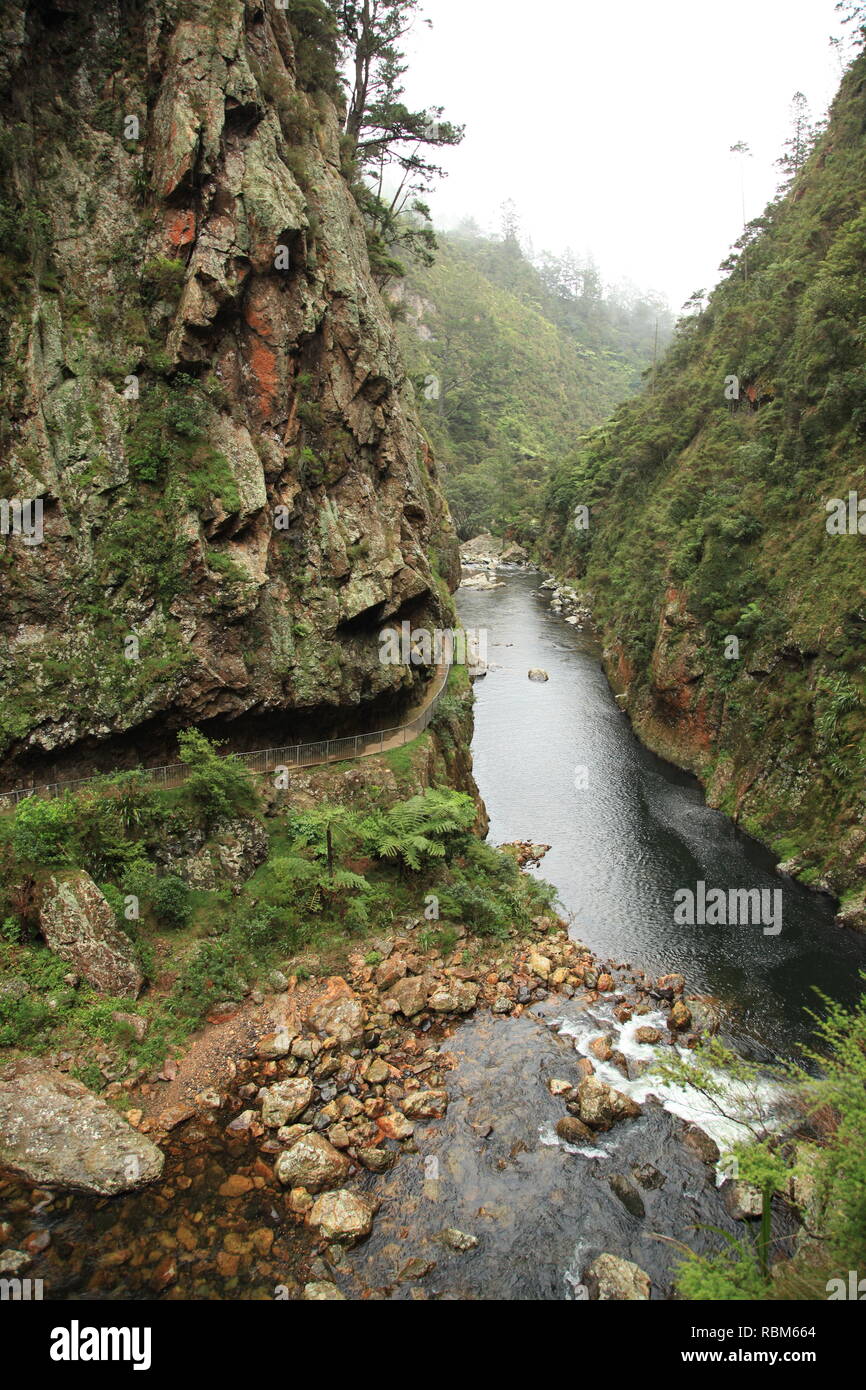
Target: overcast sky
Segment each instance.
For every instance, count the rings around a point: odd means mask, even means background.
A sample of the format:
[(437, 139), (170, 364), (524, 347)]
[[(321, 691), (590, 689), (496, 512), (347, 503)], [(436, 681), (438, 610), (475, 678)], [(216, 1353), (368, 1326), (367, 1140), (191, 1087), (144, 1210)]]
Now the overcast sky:
[(424, 7), (434, 29), (419, 24), (410, 41), (407, 97), (412, 106), (444, 105), (447, 118), (467, 123), (465, 143), (442, 158), (451, 172), (432, 200), (435, 221), (444, 227), (469, 214), (489, 229), (498, 229), (501, 202), (514, 199), (535, 249), (592, 251), (607, 282), (626, 279), (664, 294), (676, 311), (695, 289), (714, 285), (720, 263), (742, 228), (740, 165), (729, 146), (744, 139), (754, 152), (746, 167), (746, 218), (758, 216), (772, 195), (780, 172), (773, 166), (789, 130), (791, 97), (803, 90), (815, 115), (823, 114), (838, 85), (842, 69), (828, 37), (847, 32), (829, 0), (428, 0)]

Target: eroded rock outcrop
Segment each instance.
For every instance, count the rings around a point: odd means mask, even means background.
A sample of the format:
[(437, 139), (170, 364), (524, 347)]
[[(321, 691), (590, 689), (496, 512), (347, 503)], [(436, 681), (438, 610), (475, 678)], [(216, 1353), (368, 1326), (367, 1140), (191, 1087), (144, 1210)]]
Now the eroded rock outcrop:
[(0, 189), (11, 218), (26, 205), (38, 213), (39, 247), (20, 248), (21, 266), (0, 323), (4, 493), (42, 504), (44, 539), (30, 546), (13, 536), (16, 559), (0, 634), (0, 748), (11, 756), (6, 781), (13, 786), (33, 755), (53, 754), (52, 768), (68, 776), (60, 755), (82, 742), (120, 735), (152, 740), (156, 729), (245, 714), (342, 711), (377, 698), (400, 698), (419, 674), (379, 662), (378, 632), (384, 621), (407, 614), (424, 627), (450, 626), (444, 593), (460, 579), (457, 547), (385, 306), (371, 275), (362, 219), (341, 168), (340, 129), (327, 78), (305, 70), (286, 11), (274, 6), (148, 3), (131, 11), (114, 0), (51, 9), (27, 0), (11, 0), (1, 36), (0, 117), (12, 132)]
[(40, 929), (49, 948), (67, 962), (96, 989), (111, 995), (136, 998), (142, 989), (144, 975), (133, 943), (116, 924), (115, 913), (100, 890), (85, 871), (50, 875), (44, 886), (39, 916)]

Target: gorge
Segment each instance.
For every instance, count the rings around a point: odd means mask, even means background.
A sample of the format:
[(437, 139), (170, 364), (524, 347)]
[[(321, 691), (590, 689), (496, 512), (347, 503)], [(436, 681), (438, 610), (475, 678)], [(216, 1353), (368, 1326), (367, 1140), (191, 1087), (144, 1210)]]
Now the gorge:
[(402, 84), (415, 0), (9, 0), (0, 15), (0, 1176), (2, 1290), (26, 1276), (53, 1301), (372, 1301), (815, 1302), (866, 1255), (863, 1133), (866, 937), (866, 591), (858, 497), (865, 494), (866, 14), (850, 4), (859, 38), (825, 127), (798, 138), (776, 197), (676, 327), (658, 295), (604, 284), (591, 255), (535, 253), (507, 204), (500, 234), (463, 224), (436, 238), (424, 198), (464, 135), (438, 108), (415, 110)]

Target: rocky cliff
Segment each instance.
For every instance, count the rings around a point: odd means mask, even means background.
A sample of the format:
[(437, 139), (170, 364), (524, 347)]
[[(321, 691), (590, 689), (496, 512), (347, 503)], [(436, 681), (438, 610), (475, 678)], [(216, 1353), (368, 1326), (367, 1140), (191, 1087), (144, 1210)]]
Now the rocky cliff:
[(409, 618), (423, 627), (450, 626), (450, 593), (460, 574), (448, 513), (393, 336), (390, 316), (370, 276), (363, 222), (343, 173), (333, 60), (315, 29), (315, 6), (236, 0), (10, 0), (0, 17), (0, 286), (1, 495), (6, 499), (0, 644), (0, 740), (10, 784), (27, 768), (83, 769), (110, 739), (136, 756), (160, 756), (171, 729), (194, 722), (227, 723), (269, 716), (268, 737), (320, 736), (398, 711), (418, 674), (380, 664), (377, 633), (384, 620)]

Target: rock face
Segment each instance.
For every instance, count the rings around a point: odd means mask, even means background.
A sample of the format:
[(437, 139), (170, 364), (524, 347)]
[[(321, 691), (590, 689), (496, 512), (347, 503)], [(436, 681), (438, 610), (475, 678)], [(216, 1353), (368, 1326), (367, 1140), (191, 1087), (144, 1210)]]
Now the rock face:
[(165, 1156), (149, 1139), (133, 1130), (121, 1116), (79, 1082), (49, 1068), (36, 1058), (23, 1058), (0, 1067), (0, 1167), (29, 1180), (51, 1188), (72, 1189), (103, 1195), (112, 1195), (137, 1188), (160, 1177)]
[(114, 912), (97, 886), (84, 871), (52, 876), (45, 883), (39, 917), (40, 928), (48, 946), (98, 990), (114, 995), (136, 998), (143, 986), (144, 978), (133, 944), (117, 926)]
[[(15, 536), (0, 643), (0, 751), (7, 755), (6, 784), (15, 786), (35, 753), (55, 775), (74, 776), (79, 741), (123, 735), (129, 751), (193, 720), (308, 711), (317, 721), (372, 700), (407, 697), (407, 671), (379, 660), (379, 630), (411, 606), (413, 623), (431, 629), (452, 626), (439, 578), (453, 589), (460, 578), (457, 545), (384, 302), (371, 275), (363, 221), (341, 168), (340, 131), (324, 49), (299, 55), (288, 12), (275, 5), (147, 3), (44, 6), (8, 0), (0, 36), (0, 116), (14, 126), (33, 107), (29, 141), (12, 149), (2, 192), (15, 219), (24, 195), (38, 199), (42, 277), (23, 272), (32, 251), (6, 246), (22, 273), (10, 267), (0, 335), (0, 400), (6, 497), (37, 499), (43, 506), (43, 539), (30, 546)], [(126, 659), (126, 637), (137, 638), (137, 660)]]

